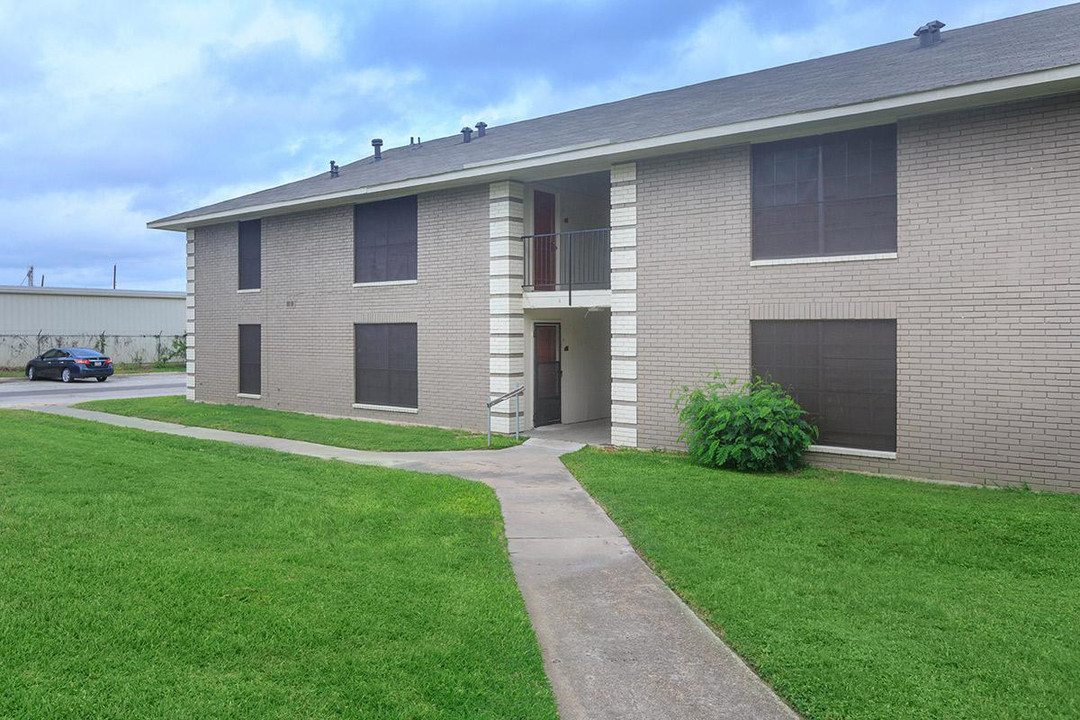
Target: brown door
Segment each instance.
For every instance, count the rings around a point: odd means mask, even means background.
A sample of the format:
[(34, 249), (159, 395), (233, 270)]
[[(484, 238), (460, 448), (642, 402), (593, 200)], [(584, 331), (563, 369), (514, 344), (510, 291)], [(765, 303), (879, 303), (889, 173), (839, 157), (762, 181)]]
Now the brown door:
[(539, 426), (561, 422), (561, 379), (560, 324), (538, 324), (534, 325), (534, 425)]
[(534, 211), (533, 226), (534, 241), (533, 248), (534, 290), (556, 290), (557, 277), (556, 199), (555, 194), (534, 190), (533, 207)]

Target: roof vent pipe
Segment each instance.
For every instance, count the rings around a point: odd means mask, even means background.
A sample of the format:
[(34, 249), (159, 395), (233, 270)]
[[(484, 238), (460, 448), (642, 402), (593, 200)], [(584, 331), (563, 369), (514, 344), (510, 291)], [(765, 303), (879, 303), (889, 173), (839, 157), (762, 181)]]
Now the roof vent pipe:
[(335, 161), (331, 160), (330, 163), (330, 177), (334, 178), (339, 176), (339, 168)]
[(915, 31), (914, 35), (919, 38), (920, 47), (928, 47), (941, 42), (940, 29), (946, 26), (943, 22), (936, 20), (928, 23), (922, 26)]
[(487, 123), (482, 121), (477, 123), (475, 127), (477, 132), (477, 137), (480, 138), (484, 137), (486, 134)]
[(372, 139), (371, 143), (374, 149), (374, 160), (377, 161), (381, 160), (381, 147), (383, 143), (382, 139), (375, 138), (377, 139)]
[(464, 127), (461, 131), (463, 138), (463, 142), (467, 143), (471, 142), (472, 128), (468, 127)]

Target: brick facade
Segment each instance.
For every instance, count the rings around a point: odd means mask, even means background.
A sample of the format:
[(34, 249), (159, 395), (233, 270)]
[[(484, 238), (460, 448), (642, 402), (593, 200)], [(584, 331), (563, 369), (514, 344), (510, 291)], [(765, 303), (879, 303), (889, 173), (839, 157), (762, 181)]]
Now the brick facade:
[[(195, 396), (198, 401), (249, 404), (270, 408), (478, 429), (485, 424), (484, 402), (488, 393), (488, 195), (486, 185), (422, 194), (418, 197), (418, 276), (416, 284), (353, 287), (353, 211), (351, 205), (262, 219), (262, 289), (256, 293), (237, 293), (237, 223), (198, 228), (194, 233), (198, 330)], [(418, 323), (419, 407), (416, 414), (353, 409), (353, 324), (365, 322), (414, 322)], [(258, 400), (237, 398), (236, 329), (241, 322), (262, 324), (262, 397)]]
[[(705, 379), (713, 370), (745, 378), (749, 372), (751, 319), (896, 319), (898, 336), (898, 446), (895, 460), (814, 453), (818, 464), (884, 474), (1080, 491), (1080, 95), (904, 120), (898, 124), (898, 252), (892, 259), (751, 266), (751, 182), (749, 145), (642, 160), (612, 167), (612, 409), (614, 442), (641, 447), (678, 447), (672, 388)], [(188, 263), (197, 301), (191, 309), (193, 390), (196, 400), (479, 429), (484, 425), (484, 399), (521, 381), (524, 364), (520, 286), (521, 185), (513, 181), (419, 195), (418, 283), (378, 287), (353, 287), (352, 205), (263, 219), (262, 291), (237, 294), (235, 223), (197, 229)], [(419, 326), (419, 411), (414, 415), (353, 409), (352, 324), (358, 322), (417, 322)], [(237, 399), (236, 336), (238, 323), (263, 324), (263, 391), (261, 400)], [(509, 410), (496, 416), (497, 429), (511, 429)]]
[(818, 464), (896, 475), (988, 483), (1027, 483), (1036, 488), (1080, 491), (1080, 144), (1080, 96), (1070, 96), (902, 121), (898, 128), (898, 258), (886, 260), (751, 267), (750, 156), (748, 145), (695, 154), (638, 161), (638, 447), (675, 447), (678, 433), (669, 393), (679, 384), (702, 381), (713, 370), (744, 378), (749, 374), (750, 319), (896, 318), (898, 337), (898, 447), (896, 460), (814, 454)]

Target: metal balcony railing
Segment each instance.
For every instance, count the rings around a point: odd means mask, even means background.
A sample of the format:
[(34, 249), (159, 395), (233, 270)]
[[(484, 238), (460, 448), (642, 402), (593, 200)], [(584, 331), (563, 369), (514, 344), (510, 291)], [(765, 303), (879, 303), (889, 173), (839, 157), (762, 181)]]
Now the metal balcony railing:
[(610, 228), (593, 229), (523, 237), (524, 251), (524, 291), (568, 291), (571, 297), (574, 290), (610, 289)]

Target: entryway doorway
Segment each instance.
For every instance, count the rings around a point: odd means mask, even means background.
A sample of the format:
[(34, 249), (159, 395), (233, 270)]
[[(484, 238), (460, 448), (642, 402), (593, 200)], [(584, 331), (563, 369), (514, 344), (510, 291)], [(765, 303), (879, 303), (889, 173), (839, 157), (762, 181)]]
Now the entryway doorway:
[(539, 426), (560, 423), (562, 416), (561, 330), (560, 323), (535, 323), (534, 328), (534, 363), (533, 426)]

